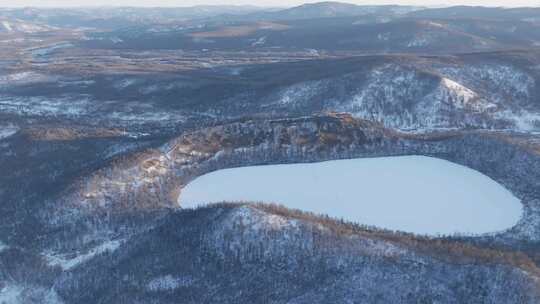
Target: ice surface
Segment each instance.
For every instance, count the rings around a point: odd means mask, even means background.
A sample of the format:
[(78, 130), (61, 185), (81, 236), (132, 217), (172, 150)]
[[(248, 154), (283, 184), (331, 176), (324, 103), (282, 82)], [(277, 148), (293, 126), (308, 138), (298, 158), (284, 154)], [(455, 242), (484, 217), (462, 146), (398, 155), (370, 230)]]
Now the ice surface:
[(221, 170), (199, 177), (184, 188), (179, 200), (184, 209), (212, 202), (254, 201), (283, 204), (288, 207), (332, 216), (363, 224), (390, 229), (429, 235), (458, 233), (477, 234), (500, 231), (511, 227), (516, 224), (522, 213), (521, 202), (502, 186), (483, 174), (460, 165), (434, 158), (418, 156), (342, 160), (310, 164), (258, 166)]

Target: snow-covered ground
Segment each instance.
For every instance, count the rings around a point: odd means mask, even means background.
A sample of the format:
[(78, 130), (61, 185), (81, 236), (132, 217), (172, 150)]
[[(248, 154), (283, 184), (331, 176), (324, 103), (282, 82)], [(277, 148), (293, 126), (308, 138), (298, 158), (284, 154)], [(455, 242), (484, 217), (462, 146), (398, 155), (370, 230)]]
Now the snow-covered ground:
[(477, 234), (501, 231), (516, 224), (522, 213), (521, 202), (506, 189), (488, 177), (474, 170), (440, 159), (418, 156), (342, 160), (310, 164), (258, 166), (221, 170), (199, 177), (184, 188), (179, 200), (184, 209), (212, 202), (254, 201), (258, 202), (279, 203), (291, 208), (300, 209), (360, 223), (390, 229), (429, 235), (460, 233)]

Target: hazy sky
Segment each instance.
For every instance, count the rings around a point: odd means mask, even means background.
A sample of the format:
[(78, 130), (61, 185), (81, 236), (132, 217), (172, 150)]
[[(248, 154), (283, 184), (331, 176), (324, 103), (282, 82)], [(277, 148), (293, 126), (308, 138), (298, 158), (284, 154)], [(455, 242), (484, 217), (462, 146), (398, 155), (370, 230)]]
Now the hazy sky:
[[(153, 1), (147, 0), (0, 0), (0, 7), (42, 6), (51, 6), (55, 7), (70, 6), (101, 6), (105, 5), (128, 6), (189, 6), (205, 4), (216, 5), (230, 4), (266, 6), (279, 6), (281, 7), (297, 5), (308, 2), (318, 2), (322, 0), (221, 0), (157, 0)], [(435, 6), (456, 5), (472, 5), (495, 6), (540, 6), (540, 0), (381, 0), (350, 0), (342, 2), (362, 4), (406, 4)]]

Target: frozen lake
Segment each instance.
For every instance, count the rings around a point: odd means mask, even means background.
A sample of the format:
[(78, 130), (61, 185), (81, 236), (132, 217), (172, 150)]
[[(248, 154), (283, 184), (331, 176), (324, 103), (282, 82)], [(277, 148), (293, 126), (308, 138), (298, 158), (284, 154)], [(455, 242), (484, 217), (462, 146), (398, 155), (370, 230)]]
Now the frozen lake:
[(512, 193), (488, 177), (472, 169), (440, 159), (418, 156), (394, 157), (342, 160), (308, 164), (272, 165), (247, 167), (221, 170), (201, 176), (186, 186), (180, 197), (181, 207), (190, 208), (212, 202), (224, 202), (250, 201), (282, 204), (290, 208), (313, 212), (372, 226), (421, 234), (482, 233), (501, 231), (516, 224), (522, 214), (522, 204)]

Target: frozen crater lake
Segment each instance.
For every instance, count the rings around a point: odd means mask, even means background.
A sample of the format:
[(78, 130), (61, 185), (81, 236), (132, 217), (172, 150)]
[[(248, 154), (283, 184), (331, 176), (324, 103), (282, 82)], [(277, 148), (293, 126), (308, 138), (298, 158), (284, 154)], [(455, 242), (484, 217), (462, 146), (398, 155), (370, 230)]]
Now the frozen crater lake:
[(288, 207), (344, 219), (350, 221), (383, 228), (430, 235), (460, 233), (477, 234), (501, 231), (516, 224), (522, 213), (522, 203), (505, 188), (490, 178), (472, 169), (440, 159), (418, 156), (370, 158), (331, 161), (318, 163), (256, 166), (219, 170), (199, 177), (185, 187), (180, 197), (180, 205), (186, 209), (213, 202), (231, 202), (244, 201), (278, 203)]

